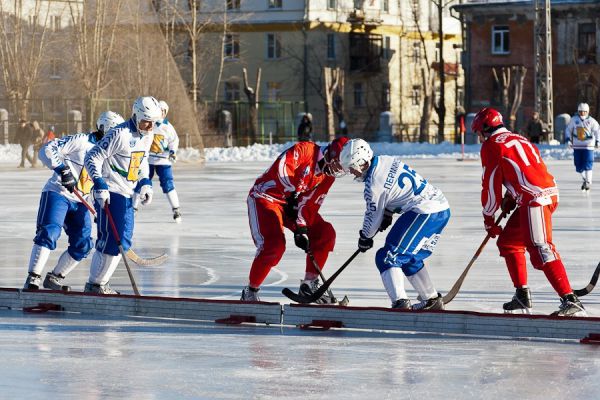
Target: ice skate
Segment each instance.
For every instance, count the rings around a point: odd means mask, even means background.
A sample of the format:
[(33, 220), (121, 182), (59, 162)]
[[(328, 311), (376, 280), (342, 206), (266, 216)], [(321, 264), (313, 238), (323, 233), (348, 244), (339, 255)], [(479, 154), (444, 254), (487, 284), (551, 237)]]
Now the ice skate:
[(411, 310), (412, 309), (410, 300), (408, 299), (399, 299), (394, 302), (391, 307), (393, 309), (407, 310)]
[(59, 275), (56, 275), (51, 272), (48, 272), (44, 280), (43, 285), (44, 288), (52, 290), (65, 291), (70, 291), (70, 286), (63, 285), (64, 277)]
[(442, 295), (438, 292), (437, 296), (421, 302), (412, 306), (412, 310), (424, 310), (429, 311), (444, 310), (444, 305)]
[(182, 219), (181, 214), (179, 210), (179, 208), (173, 208), (173, 218), (176, 223), (181, 223)]
[(529, 288), (517, 288), (512, 300), (508, 302), (503, 304), (503, 309), (505, 313), (516, 313), (531, 314), (532, 304), (530, 292)]
[(84, 289), (84, 292), (88, 293), (105, 294), (120, 294), (118, 291), (114, 290), (110, 287), (108, 283), (104, 285), (95, 284), (88, 282), (87, 282)]
[(570, 317), (586, 317), (587, 314), (583, 306), (575, 294), (571, 293), (564, 296), (561, 300), (561, 305), (559, 306), (559, 310), (552, 313), (551, 316)]
[(41, 276), (30, 272), (28, 276), (24, 285), (24, 289), (31, 290), (39, 290), (39, 289), (41, 285)]
[(589, 192), (591, 188), (591, 186), (587, 181), (583, 181), (583, 183), (581, 187), (581, 190), (584, 192)]
[[(318, 277), (316, 279), (309, 281), (302, 281), (299, 290), (298, 294), (305, 296), (310, 296), (319, 289), (321, 285)], [(328, 292), (325, 292), (320, 298), (314, 301), (314, 303), (319, 304), (333, 304), (337, 302), (336, 298), (331, 298)]]
[(258, 290), (259, 292), (260, 288), (256, 288), (256, 289), (249, 286), (246, 286), (242, 291), (240, 301), (261, 301), (258, 295)]

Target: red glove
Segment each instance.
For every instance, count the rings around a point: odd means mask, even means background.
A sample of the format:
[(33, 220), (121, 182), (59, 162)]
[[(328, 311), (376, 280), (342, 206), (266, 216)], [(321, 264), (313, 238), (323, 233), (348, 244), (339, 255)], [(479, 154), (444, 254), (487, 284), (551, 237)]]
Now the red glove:
[(484, 223), (485, 229), (490, 237), (494, 238), (499, 235), (502, 231), (502, 227), (501, 227), (495, 223), (494, 218), (491, 216), (484, 216)]

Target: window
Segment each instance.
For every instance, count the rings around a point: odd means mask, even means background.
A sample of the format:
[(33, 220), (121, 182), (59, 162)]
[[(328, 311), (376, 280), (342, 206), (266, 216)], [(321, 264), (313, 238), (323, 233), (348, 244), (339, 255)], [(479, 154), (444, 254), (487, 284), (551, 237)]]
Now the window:
[(578, 39), (577, 62), (580, 64), (597, 64), (596, 53), (596, 30), (595, 23), (584, 23), (578, 25)]
[(281, 82), (267, 82), (266, 84), (267, 96), (267, 101), (272, 102), (280, 101), (281, 99), (281, 90), (282, 86)]
[(61, 20), (61, 16), (59, 15), (55, 15), (52, 20), (53, 22), (53, 29), (54, 31), (58, 31), (61, 29), (62, 25)]
[(364, 0), (355, 0), (353, 1), (354, 5), (354, 9), (362, 10), (361, 9), (363, 8), (363, 4)]
[(268, 2), (268, 8), (271, 9), (281, 9), (283, 0), (267, 0)]
[(390, 60), (392, 56), (391, 43), (391, 37), (385, 36), (383, 42), (383, 58), (386, 60)]
[(50, 71), (49, 71), (51, 80), (52, 79), (61, 79), (61, 73), (60, 69), (61, 65), (61, 60), (59, 59), (52, 59), (49, 61), (49, 65)]
[(239, 10), (240, 8), (240, 0), (226, 0), (227, 4), (227, 10)]
[(361, 82), (356, 82), (353, 87), (354, 99), (354, 106), (357, 107), (363, 107), (365, 104), (365, 100), (364, 96), (365, 96), (363, 85)]
[(335, 10), (337, 5), (337, 1), (335, 0), (327, 0), (327, 9), (331, 10)]
[(420, 86), (414, 85), (416, 86), (413, 86), (411, 94), (411, 103), (413, 106), (417, 106), (421, 104), (421, 90)]
[(419, 42), (413, 42), (412, 60), (415, 64), (419, 64), (421, 61), (421, 46)]
[(231, 81), (229, 82), (225, 82), (224, 87), (225, 91), (224, 93), (224, 97), (225, 101), (239, 101), (240, 99), (240, 83), (235, 81)]
[(494, 26), (492, 29), (492, 54), (509, 54), (510, 50), (509, 43), (509, 26)]
[(327, 58), (331, 60), (335, 59), (336, 57), (335, 38), (335, 34), (327, 34)]
[(267, 59), (279, 59), (281, 56), (281, 46), (280, 41), (278, 35), (274, 34), (267, 34)]
[(30, 15), (29, 18), (29, 23), (31, 26), (39, 24), (38, 23), (38, 16), (36, 15)]
[(391, 98), (391, 87), (390, 83), (385, 83), (383, 84), (382, 89), (382, 106), (383, 110), (388, 111), (390, 110)]
[(225, 60), (237, 60), (239, 57), (239, 37), (240, 36), (236, 35), (229, 34), (225, 36), (224, 48), (223, 53)]
[(388, 13), (389, 11), (389, 0), (382, 0), (382, 6), (383, 12)]

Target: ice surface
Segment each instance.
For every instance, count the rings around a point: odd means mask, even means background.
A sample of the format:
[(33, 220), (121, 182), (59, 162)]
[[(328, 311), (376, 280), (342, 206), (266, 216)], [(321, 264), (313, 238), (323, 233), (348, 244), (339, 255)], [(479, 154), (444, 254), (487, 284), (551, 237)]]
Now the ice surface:
[[(495, 399), (520, 398), (533, 399), (600, 398), (600, 359), (596, 348), (568, 342), (482, 340), (474, 338), (371, 332), (306, 332), (291, 328), (267, 327), (233, 327), (143, 319), (93, 319), (82, 317), (33, 316), (4, 310), (0, 314), (0, 345), (1, 357), (0, 398), (67, 398), (88, 399), (121, 398), (154, 399), (320, 398)], [(173, 223), (169, 205), (155, 182), (155, 201), (137, 215), (134, 248), (141, 257), (169, 252), (169, 262), (159, 267), (133, 268), (141, 294), (237, 300), (246, 281), (255, 249), (249, 232), (245, 199), (254, 180), (270, 163), (264, 161), (240, 162), (209, 162), (203, 169), (194, 164), (177, 163), (174, 174), (182, 205), (183, 224)], [(438, 158), (409, 160), (408, 164), (447, 194), (453, 215), (428, 265), (437, 289), (444, 293), (452, 286), (484, 238), (479, 201), (481, 168), (478, 162)], [(554, 240), (566, 264), (574, 288), (585, 287), (600, 257), (597, 247), (600, 206), (595, 186), (587, 196), (579, 190), (580, 180), (569, 160), (547, 162), (561, 189), (561, 203), (554, 217)], [(40, 191), (50, 172), (42, 168), (18, 170), (5, 164), (0, 170), (0, 185), (5, 188), (0, 198), (0, 254), (4, 255), (0, 287), (21, 287), (25, 279)], [(497, 312), (514, 293), (505, 267), (492, 240), (476, 263), (449, 309)], [(347, 177), (336, 181), (321, 211), (337, 230), (337, 245), (323, 272), (327, 277), (354, 252), (363, 215), (362, 185)], [(376, 269), (373, 250), (356, 258), (332, 287), (338, 297), (348, 294), (352, 306), (385, 306), (389, 304)], [(263, 300), (287, 302), (280, 292), (283, 287), (297, 288), (304, 271), (304, 256), (288, 235), (288, 249), (279, 267), (270, 273), (260, 294)], [(542, 272), (529, 269), (535, 312), (549, 313), (556, 309), (559, 301)], [(67, 283), (80, 291), (87, 278), (89, 259), (68, 276)], [(131, 293), (126, 271), (120, 265), (111, 282), (116, 289)], [(592, 315), (600, 315), (599, 295), (595, 292), (581, 299)], [(63, 236), (44, 273), (53, 266), (67, 242)], [(383, 235), (376, 238), (376, 246), (383, 244)], [(417, 295), (407, 284), (409, 296)]]

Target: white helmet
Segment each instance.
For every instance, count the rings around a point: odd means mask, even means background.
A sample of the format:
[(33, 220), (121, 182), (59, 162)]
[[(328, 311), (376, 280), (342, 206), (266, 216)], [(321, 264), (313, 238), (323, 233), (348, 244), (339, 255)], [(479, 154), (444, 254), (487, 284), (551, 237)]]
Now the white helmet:
[(579, 103), (577, 111), (580, 112), (588, 112), (589, 114), (589, 105), (586, 103)]
[(122, 116), (112, 111), (106, 111), (101, 113), (96, 122), (96, 127), (99, 132), (107, 133), (111, 129), (124, 122), (125, 122)]
[[(136, 127), (139, 130), (139, 122), (143, 120), (151, 122), (154, 124), (162, 119), (162, 111), (158, 102), (154, 97), (150, 96), (144, 97), (138, 97), (133, 104), (132, 110), (132, 114)], [(139, 131), (140, 133), (145, 134), (146, 132)]]
[(351, 169), (363, 173), (367, 171), (373, 157), (373, 152), (368, 143), (362, 139), (352, 139), (345, 144), (340, 154), (340, 163), (343, 169), (347, 172), (351, 172)]
[(162, 112), (163, 110), (165, 117), (168, 114), (169, 108), (168, 104), (163, 100), (159, 101), (159, 103)]

